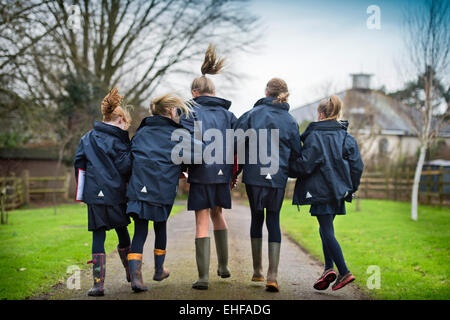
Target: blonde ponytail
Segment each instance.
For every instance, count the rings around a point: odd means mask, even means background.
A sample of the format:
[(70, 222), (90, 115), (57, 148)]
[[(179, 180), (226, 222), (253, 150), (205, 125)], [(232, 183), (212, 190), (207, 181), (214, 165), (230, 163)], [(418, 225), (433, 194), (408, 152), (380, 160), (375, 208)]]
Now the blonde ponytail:
[(154, 115), (159, 115), (166, 116), (170, 115), (170, 111), (172, 108), (176, 108), (186, 115), (186, 117), (189, 117), (192, 111), (192, 107), (190, 103), (184, 101), (176, 95), (172, 93), (167, 93), (167, 94), (157, 97), (152, 100), (150, 104), (150, 112)]
[(215, 94), (215, 87), (213, 83), (210, 79), (206, 77), (206, 74), (212, 74), (210, 75), (218, 74), (222, 71), (225, 62), (225, 58), (218, 58), (216, 54), (216, 47), (210, 43), (205, 53), (205, 57), (201, 67), (202, 76), (195, 79), (194, 80), (191, 85), (191, 91), (195, 90), (202, 94)]

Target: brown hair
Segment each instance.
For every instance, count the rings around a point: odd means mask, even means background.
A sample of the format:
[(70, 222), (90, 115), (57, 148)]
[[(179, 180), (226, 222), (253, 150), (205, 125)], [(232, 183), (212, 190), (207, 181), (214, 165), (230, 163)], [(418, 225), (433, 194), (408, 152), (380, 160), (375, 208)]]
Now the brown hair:
[(103, 115), (103, 121), (108, 122), (112, 121), (116, 121), (120, 116), (126, 124), (127, 129), (130, 125), (132, 120), (129, 111), (121, 106), (123, 100), (123, 96), (119, 95), (117, 88), (113, 88), (104, 98), (101, 104), (101, 111)]
[(153, 115), (161, 115), (165, 116), (170, 115), (170, 111), (172, 108), (176, 108), (182, 111), (187, 116), (189, 116), (191, 109), (191, 105), (187, 102), (185, 102), (180, 98), (176, 95), (172, 93), (168, 93), (166, 94), (152, 99), (150, 106), (150, 110)]
[(277, 98), (273, 102), (280, 103), (286, 103), (289, 95), (287, 83), (283, 80), (279, 78), (273, 78), (267, 83), (266, 88), (266, 93), (271, 97)]
[(337, 96), (336, 95), (332, 95), (329, 99), (325, 100), (324, 100), (319, 103), (318, 110), (319, 113), (323, 113), (325, 115), (325, 119), (322, 120), (338, 120), (341, 114), (342, 107), (342, 103), (341, 99)]
[(191, 85), (191, 91), (197, 90), (201, 94), (214, 94), (215, 90), (215, 87), (212, 81), (208, 78), (206, 78), (206, 74), (210, 74), (212, 75), (220, 73), (224, 66), (225, 58), (218, 58), (216, 54), (216, 47), (210, 43), (206, 51), (204, 60), (201, 69), (202, 76), (195, 79), (194, 80)]

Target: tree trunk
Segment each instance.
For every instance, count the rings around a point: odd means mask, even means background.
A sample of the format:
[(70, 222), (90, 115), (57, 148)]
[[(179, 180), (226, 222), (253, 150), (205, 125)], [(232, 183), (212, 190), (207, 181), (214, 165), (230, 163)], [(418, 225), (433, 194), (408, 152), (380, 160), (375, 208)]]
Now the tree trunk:
[(355, 211), (360, 212), (361, 210), (361, 205), (360, 201), (359, 192), (357, 196), (355, 199)]
[(415, 172), (412, 192), (411, 203), (411, 216), (412, 220), (417, 221), (418, 219), (418, 197), (419, 187), (422, 170), (424, 163), (426, 152), (426, 146), (424, 143), (420, 148), (420, 153)]

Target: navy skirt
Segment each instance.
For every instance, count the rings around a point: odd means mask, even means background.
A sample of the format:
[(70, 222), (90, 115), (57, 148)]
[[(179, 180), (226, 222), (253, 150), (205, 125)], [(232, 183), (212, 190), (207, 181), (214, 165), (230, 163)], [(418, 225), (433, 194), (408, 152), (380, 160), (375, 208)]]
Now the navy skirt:
[(127, 208), (126, 213), (134, 218), (136, 217), (140, 219), (153, 221), (156, 222), (163, 222), (168, 220), (172, 207), (172, 205), (153, 204), (143, 201), (129, 201)]
[(284, 198), (285, 190), (284, 188), (278, 188), (266, 187), (251, 185), (246, 184), (246, 190), (251, 210), (254, 211), (263, 211), (265, 207), (268, 211), (280, 212)]
[(191, 183), (190, 186), (187, 204), (188, 206), (188, 210), (201, 210), (210, 208), (211, 209), (217, 206), (223, 208), (227, 209), (231, 209), (231, 192), (229, 183), (213, 184), (201, 184)]
[(323, 215), (331, 214), (336, 215), (344, 215), (346, 214), (345, 201), (343, 200), (336, 200), (328, 203), (320, 204), (315, 204), (311, 205), (310, 209), (310, 213), (312, 216)]
[(103, 228), (107, 230), (120, 227), (128, 226), (130, 224), (130, 220), (126, 213), (126, 204), (122, 204), (113, 206), (106, 205), (92, 204), (88, 204), (88, 231), (94, 231)]

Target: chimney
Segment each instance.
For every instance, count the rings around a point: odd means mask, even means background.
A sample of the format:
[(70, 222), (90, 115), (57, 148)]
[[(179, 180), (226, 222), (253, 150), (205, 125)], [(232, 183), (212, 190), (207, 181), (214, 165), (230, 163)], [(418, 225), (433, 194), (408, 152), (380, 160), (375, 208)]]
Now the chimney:
[(362, 89), (371, 90), (370, 85), (372, 74), (359, 73), (357, 74), (350, 74), (350, 75), (352, 78), (352, 89)]

